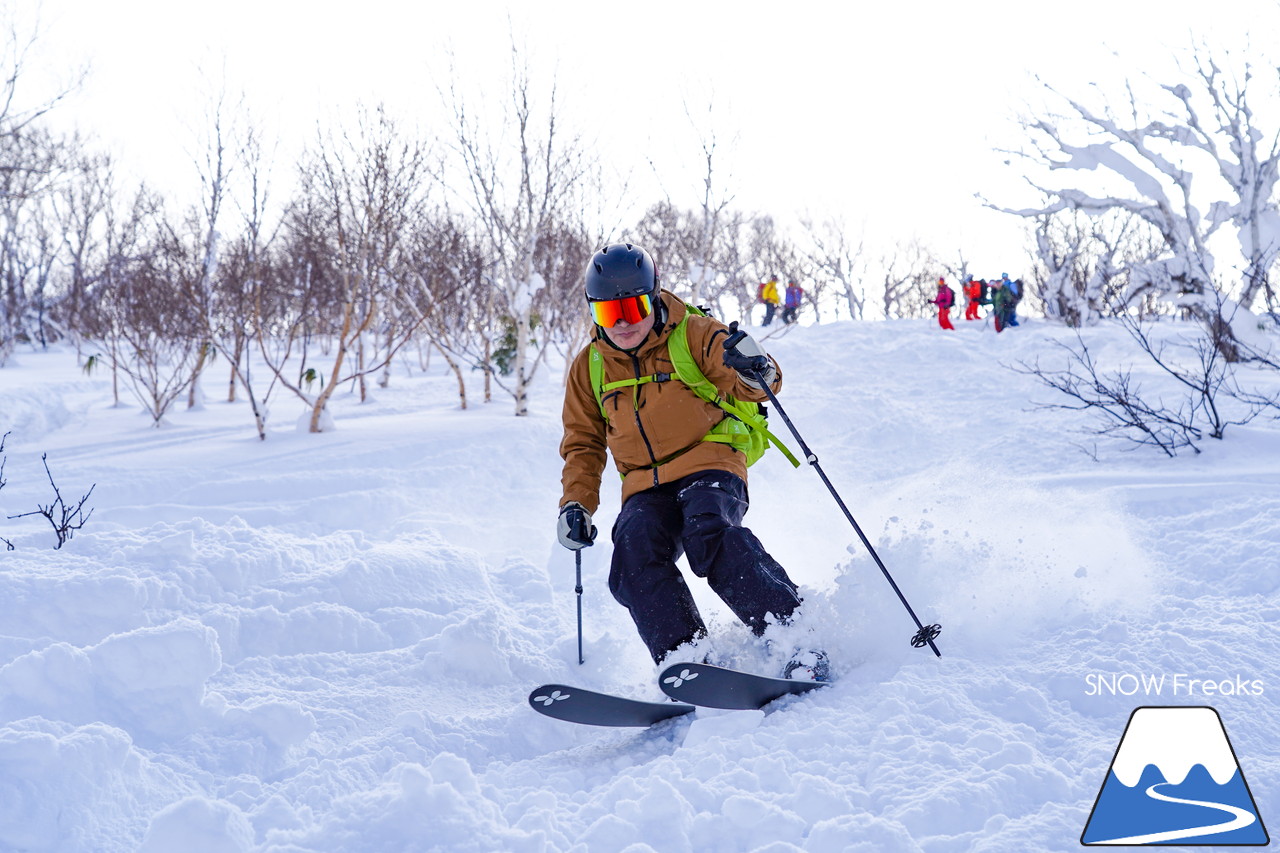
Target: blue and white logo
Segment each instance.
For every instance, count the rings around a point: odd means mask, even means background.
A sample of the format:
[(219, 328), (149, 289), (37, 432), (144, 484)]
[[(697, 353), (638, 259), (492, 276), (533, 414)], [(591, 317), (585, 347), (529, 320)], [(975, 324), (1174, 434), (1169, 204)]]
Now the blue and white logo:
[(1270, 840), (1219, 715), (1213, 707), (1181, 706), (1177, 707), (1142, 707), (1133, 711), (1080, 840), (1083, 845), (1211, 845), (1263, 846)]

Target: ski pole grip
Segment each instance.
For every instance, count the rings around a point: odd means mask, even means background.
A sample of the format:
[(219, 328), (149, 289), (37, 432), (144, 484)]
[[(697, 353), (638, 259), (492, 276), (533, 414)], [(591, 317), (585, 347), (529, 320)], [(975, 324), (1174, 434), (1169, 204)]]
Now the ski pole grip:
[[(767, 370), (769, 365), (768, 357), (754, 340), (750, 339), (748, 334), (738, 328), (738, 321), (733, 321), (729, 326), (729, 334), (723, 342), (723, 347), (726, 353), (725, 358), (725, 363), (744, 374)], [(755, 353), (741, 351), (737, 347), (743, 340), (748, 340), (751, 344), (747, 350), (755, 350)]]
[(735, 348), (738, 343), (747, 336), (746, 332), (740, 331), (738, 327), (739, 325), (738, 321), (734, 321), (729, 324), (730, 334), (723, 343), (723, 347), (727, 350)]

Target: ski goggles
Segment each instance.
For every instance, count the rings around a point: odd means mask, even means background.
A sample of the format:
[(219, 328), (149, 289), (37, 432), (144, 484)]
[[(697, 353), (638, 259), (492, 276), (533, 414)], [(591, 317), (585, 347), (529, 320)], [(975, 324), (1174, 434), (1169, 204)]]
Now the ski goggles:
[(653, 310), (651, 298), (649, 294), (635, 296), (618, 299), (589, 302), (594, 322), (604, 328), (611, 328), (623, 319), (630, 324), (636, 324), (651, 314)]

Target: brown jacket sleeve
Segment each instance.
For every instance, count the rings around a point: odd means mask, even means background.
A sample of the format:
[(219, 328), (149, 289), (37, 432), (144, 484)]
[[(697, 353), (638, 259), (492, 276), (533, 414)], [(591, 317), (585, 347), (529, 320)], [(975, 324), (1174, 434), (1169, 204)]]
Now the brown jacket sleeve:
[(562, 417), (564, 431), (559, 453), (563, 457), (561, 506), (575, 500), (593, 514), (598, 507), (601, 478), (606, 461), (606, 423), (602, 417), (591, 386), (589, 367), (590, 344), (580, 352), (571, 366), (567, 381)]

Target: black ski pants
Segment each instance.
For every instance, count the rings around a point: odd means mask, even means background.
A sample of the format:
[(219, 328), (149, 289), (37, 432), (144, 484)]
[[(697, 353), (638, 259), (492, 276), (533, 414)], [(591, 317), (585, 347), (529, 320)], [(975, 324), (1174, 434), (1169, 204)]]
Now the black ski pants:
[(682, 644), (706, 635), (706, 627), (675, 561), (683, 551), (694, 574), (706, 579), (711, 589), (758, 635), (766, 629), (768, 615), (785, 623), (801, 602), (796, 586), (750, 530), (740, 525), (748, 506), (747, 487), (741, 478), (725, 471), (705, 471), (634, 494), (624, 503), (612, 531), (614, 546), (609, 584), (614, 597), (628, 609), (655, 662)]

